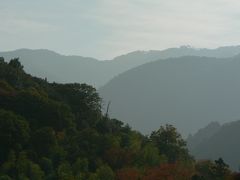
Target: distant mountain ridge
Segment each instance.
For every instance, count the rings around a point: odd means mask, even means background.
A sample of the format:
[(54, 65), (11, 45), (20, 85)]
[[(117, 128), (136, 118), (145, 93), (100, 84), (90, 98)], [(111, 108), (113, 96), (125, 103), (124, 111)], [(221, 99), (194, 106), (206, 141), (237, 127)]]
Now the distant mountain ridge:
[(205, 127), (200, 129), (193, 135), (189, 135), (187, 139), (188, 146), (190, 151), (194, 151), (198, 149), (199, 144), (203, 143), (213, 136), (213, 135), (221, 129), (221, 127), (220, 123), (216, 122), (211, 122)]
[(50, 81), (53, 81), (63, 83), (73, 82), (86, 83), (92, 85), (96, 87), (100, 87), (106, 84), (110, 80), (116, 76), (126, 71), (143, 64), (161, 59), (191, 55), (192, 56), (201, 56), (222, 58), (234, 56), (240, 53), (240, 46), (236, 46), (222, 47), (215, 49), (198, 49), (192, 48), (188, 46), (183, 46), (179, 48), (172, 48), (160, 51), (156, 50), (148, 51), (136, 51), (123, 55), (117, 57), (111, 60), (104, 61), (100, 61), (94, 58), (85, 57), (79, 56), (69, 56), (61, 55), (52, 51), (48, 50), (41, 49), (37, 50), (23, 49), (12, 51), (4, 52), (0, 52), (0, 56), (4, 57), (7, 61), (15, 57), (19, 57), (21, 62), (24, 66), (26, 71), (35, 76), (46, 78)]
[(173, 58), (156, 61), (142, 65), (125, 72), (114, 78), (103, 87), (98, 90), (106, 103), (111, 101), (111, 104), (109, 113), (111, 117), (118, 118), (129, 124), (135, 129), (147, 134), (158, 126), (167, 123), (172, 124), (179, 129), (179, 130), (185, 137), (190, 133), (194, 133), (200, 128), (204, 127), (212, 121), (217, 121), (221, 123), (225, 122), (229, 122), (240, 118), (240, 56), (236, 56), (231, 58), (213, 58), (190, 56)]
[[(215, 159), (221, 157), (230, 165), (232, 169), (237, 170), (239, 170), (240, 164), (240, 153), (239, 155), (240, 147), (240, 142), (238, 138), (240, 137), (240, 121), (233, 121), (235, 122), (226, 123), (222, 125), (216, 124), (217, 123), (212, 123), (198, 131), (197, 133), (187, 139), (189, 149), (192, 155), (193, 155), (198, 159)], [(206, 135), (203, 139), (203, 133), (201, 132), (207, 133), (207, 138)], [(198, 140), (201, 139), (200, 141)]]

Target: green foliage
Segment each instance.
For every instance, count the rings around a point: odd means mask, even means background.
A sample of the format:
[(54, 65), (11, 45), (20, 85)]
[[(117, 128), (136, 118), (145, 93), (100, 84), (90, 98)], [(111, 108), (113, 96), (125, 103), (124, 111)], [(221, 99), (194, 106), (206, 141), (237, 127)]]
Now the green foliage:
[(150, 143), (148, 144), (144, 147), (143, 148), (139, 158), (141, 162), (142, 167), (143, 166), (147, 166), (152, 167), (160, 165), (161, 159), (161, 155), (160, 157), (158, 148), (153, 145), (153, 144)]
[(3, 64), (4, 62), (4, 57), (0, 57), (0, 63)]
[(208, 161), (203, 161), (196, 163), (195, 168), (197, 172), (197, 175), (194, 176), (195, 179), (199, 178), (206, 179), (212, 179), (221, 180), (228, 179), (230, 176), (231, 172), (228, 165), (221, 159), (223, 158), (219, 158), (219, 159), (214, 161), (214, 162), (207, 160)]
[(0, 175), (0, 180), (12, 180), (12, 178), (10, 176), (6, 175), (2, 175), (1, 177)]
[(50, 175), (54, 173), (54, 169), (53, 164), (51, 159), (44, 157), (40, 159), (39, 164), (41, 168), (45, 173), (45, 174)]
[(15, 59), (10, 60), (9, 65), (14, 68), (16, 69), (23, 70), (23, 67), (19, 61), (19, 58), (13, 58)]
[(96, 91), (96, 89), (88, 85), (84, 84), (80, 84), (74, 83), (76, 84), (64, 84), (66, 85), (58, 84), (53, 84), (52, 86), (54, 90), (54, 93), (50, 93), (50, 96), (54, 99), (62, 101), (69, 105), (74, 113), (76, 118), (76, 125), (80, 128), (85, 128), (93, 126), (100, 120), (101, 116), (101, 100)]
[(229, 166), (224, 162), (222, 158), (217, 159), (219, 160), (215, 160), (214, 166), (212, 167), (213, 175), (214, 177), (219, 179), (223, 179), (227, 178), (230, 174), (231, 173), (229, 169)]
[(89, 178), (89, 171), (90, 173), (89, 169), (90, 171), (89, 167), (89, 163), (88, 159), (84, 158), (79, 158), (73, 163), (72, 168), (73, 173), (76, 178), (77, 179), (81, 180), (85, 180), (85, 179)]
[(46, 155), (51, 151), (49, 150), (55, 146), (56, 146), (57, 142), (55, 134), (55, 131), (50, 127), (39, 128), (36, 132), (33, 133), (32, 138), (32, 144), (36, 152), (41, 155)]
[(14, 93), (14, 91), (13, 87), (8, 84), (5, 80), (0, 80), (0, 93), (5, 94), (10, 94)]
[(26, 180), (30, 179), (39, 180), (43, 179), (78, 180), (90, 179), (95, 180), (132, 179), (138, 179), (141, 177), (165, 177), (166, 173), (161, 173), (166, 171), (169, 177), (191, 177), (193, 168), (196, 172), (195, 177), (203, 177), (210, 178), (215, 177), (220, 178), (229, 176), (230, 172), (225, 163), (220, 158), (218, 161), (205, 163), (196, 163), (195, 166), (186, 148), (186, 144), (174, 127), (170, 125), (161, 126), (159, 130), (153, 132), (150, 137), (144, 136), (138, 132), (134, 131), (127, 125), (116, 119), (111, 119), (107, 116), (102, 114), (101, 109), (101, 100), (95, 88), (85, 84), (65, 84), (49, 83), (45, 80), (33, 77), (27, 74), (23, 71), (23, 67), (17, 59), (13, 59), (8, 63), (4, 62), (4, 58), (0, 58), (0, 175), (0, 180), (8, 180), (15, 179)]
[(171, 125), (168, 125), (168, 123), (165, 127), (161, 126), (159, 130), (155, 131), (153, 131), (150, 137), (151, 141), (158, 147), (159, 151), (167, 157), (169, 162), (172, 163), (173, 163), (179, 160), (187, 160), (192, 158), (189, 156), (188, 155), (188, 151), (186, 147), (186, 142), (182, 139), (181, 135), (177, 132), (176, 128)]
[(13, 178), (14, 179), (33, 179), (40, 180), (44, 179), (44, 173), (41, 169), (39, 165), (31, 161), (27, 156), (25, 152), (23, 152), (19, 153), (18, 157), (16, 157), (14, 152), (10, 152), (9, 158), (6, 162), (5, 161), (1, 167), (1, 172), (7, 174)]
[(114, 174), (114, 173), (110, 167), (106, 165), (104, 165), (97, 169), (96, 173), (96, 177), (97, 176), (99, 180), (114, 180), (115, 175)]
[(13, 149), (21, 150), (26, 144), (28, 142), (30, 135), (29, 136), (30, 131), (29, 126), (25, 119), (23, 117), (19, 116), (12, 112), (3, 110), (4, 109), (0, 109), (0, 143), (1, 141), (0, 148), (0, 162), (2, 162), (7, 155), (10, 150)]
[(64, 162), (60, 164), (57, 170), (58, 178), (60, 180), (69, 180), (74, 179), (74, 178), (71, 165), (67, 162)]

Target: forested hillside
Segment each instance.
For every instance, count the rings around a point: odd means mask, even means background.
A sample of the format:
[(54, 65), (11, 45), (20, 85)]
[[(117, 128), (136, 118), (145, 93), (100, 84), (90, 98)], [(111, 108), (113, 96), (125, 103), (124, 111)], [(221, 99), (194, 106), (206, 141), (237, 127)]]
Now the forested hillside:
[(32, 179), (36, 180), (45, 179), (75, 180), (75, 179), (108, 180), (115, 179), (124, 180), (145, 179), (143, 180), (162, 179), (200, 179), (198, 178), (213, 179), (231, 177), (236, 177), (238, 174), (231, 173), (226, 164), (220, 159), (214, 162), (208, 161), (197, 162), (190, 156), (186, 147), (186, 143), (174, 127), (170, 125), (162, 126), (157, 130), (152, 132), (150, 136), (144, 136), (118, 120), (109, 118), (108, 115), (101, 112), (101, 100), (93, 87), (85, 84), (63, 84), (49, 83), (43, 79), (33, 77), (25, 73), (22, 66), (17, 59), (13, 59), (7, 64), (2, 57), (0, 60), (0, 143), (0, 180), (20, 179)]
[(200, 130), (195, 134), (187, 139), (189, 149), (191, 153), (192, 154), (198, 159), (214, 159), (218, 157), (222, 157), (225, 161), (228, 165), (229, 164), (231, 168), (235, 170), (239, 170), (240, 164), (240, 157), (239, 153), (240, 149), (240, 143), (238, 139), (240, 135), (240, 121), (236, 121), (228, 123), (221, 125), (217, 123), (212, 123), (210, 124), (206, 127)]

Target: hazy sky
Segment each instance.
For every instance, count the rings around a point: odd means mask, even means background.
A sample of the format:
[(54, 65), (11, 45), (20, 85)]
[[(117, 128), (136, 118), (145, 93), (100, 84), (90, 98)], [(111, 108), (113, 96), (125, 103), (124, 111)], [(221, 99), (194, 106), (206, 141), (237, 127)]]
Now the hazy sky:
[(95, 57), (102, 59), (109, 59), (115, 56), (128, 52), (136, 50), (140, 50), (161, 49), (183, 45), (191, 45), (195, 47), (206, 47), (213, 48), (218, 46), (233, 45), (240, 44), (240, 0), (42, 0), (38, 1), (28, 0), (0, 0), (0, 51), (11, 50), (21, 48), (30, 48), (34, 49), (39, 48), (50, 49), (63, 54), (71, 54)]

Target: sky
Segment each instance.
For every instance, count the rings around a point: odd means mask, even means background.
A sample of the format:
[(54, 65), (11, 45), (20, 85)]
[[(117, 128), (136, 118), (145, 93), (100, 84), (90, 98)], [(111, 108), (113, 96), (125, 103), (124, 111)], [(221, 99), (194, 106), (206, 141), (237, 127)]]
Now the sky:
[(198, 48), (215, 48), (221, 46), (240, 45), (240, 0), (118, 0), (43, 0), (39, 1), (27, 0), (0, 0), (0, 51), (7, 51), (21, 48), (42, 49), (50, 49), (62, 54), (71, 55), (78, 55), (98, 58), (103, 60), (110, 59), (116, 56), (137, 50), (158, 50), (185, 45), (189, 45)]

